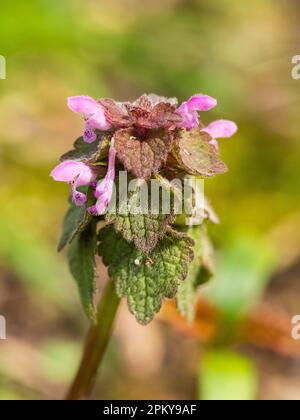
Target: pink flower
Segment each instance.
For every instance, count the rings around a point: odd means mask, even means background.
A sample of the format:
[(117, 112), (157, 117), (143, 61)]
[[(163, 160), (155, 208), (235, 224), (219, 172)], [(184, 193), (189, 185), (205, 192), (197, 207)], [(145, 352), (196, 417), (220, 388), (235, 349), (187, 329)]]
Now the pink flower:
[(71, 185), (72, 197), (72, 201), (78, 206), (83, 206), (87, 200), (87, 198), (85, 194), (81, 192), (77, 191), (77, 187), (82, 186), (91, 185), (96, 179), (97, 173), (92, 168), (85, 164), (86, 163), (70, 160), (66, 160), (54, 168), (50, 175), (54, 180), (59, 181), (66, 182)]
[(182, 119), (182, 123), (180, 123), (180, 127), (190, 130), (199, 126), (199, 120), (197, 111), (207, 111), (213, 108), (217, 105), (217, 100), (209, 96), (202, 94), (196, 94), (191, 97), (188, 101), (182, 103), (182, 105), (177, 109), (177, 113), (181, 115)]
[(213, 122), (202, 130), (203, 131), (209, 134), (212, 138), (211, 142), (210, 143), (214, 145), (217, 149), (218, 147), (218, 143), (216, 139), (219, 138), (228, 138), (232, 136), (237, 132), (238, 128), (236, 124), (232, 121), (226, 120), (218, 120)]
[(87, 210), (93, 215), (103, 215), (105, 212), (111, 199), (113, 193), (115, 176), (115, 165), (116, 151), (114, 145), (114, 140), (112, 140), (109, 152), (109, 160), (108, 169), (105, 177), (101, 180), (98, 183), (95, 190), (95, 196), (97, 200), (96, 204)]
[(85, 121), (84, 140), (88, 143), (95, 141), (97, 137), (95, 129), (98, 129), (104, 131), (108, 130), (111, 126), (106, 119), (104, 109), (97, 101), (92, 98), (88, 96), (76, 96), (68, 98), (68, 106), (72, 111), (76, 113), (80, 113), (83, 117)]

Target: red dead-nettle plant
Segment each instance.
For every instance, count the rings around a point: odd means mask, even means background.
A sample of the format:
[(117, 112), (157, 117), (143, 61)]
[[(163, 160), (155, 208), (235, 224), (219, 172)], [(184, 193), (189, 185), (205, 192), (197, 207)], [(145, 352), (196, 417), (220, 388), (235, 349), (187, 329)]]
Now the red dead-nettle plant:
[[(177, 297), (178, 309), (192, 320), (195, 297), (198, 286), (207, 281), (213, 275), (212, 249), (206, 230), (207, 220), (216, 221), (216, 216), (207, 204), (200, 225), (187, 227), (186, 214), (175, 214), (174, 202), (182, 199), (171, 181), (175, 178), (181, 180), (189, 176), (204, 179), (226, 171), (226, 166), (219, 158), (217, 138), (233, 136), (237, 128), (233, 121), (219, 120), (205, 126), (199, 118), (198, 111), (207, 111), (216, 106), (217, 101), (207, 95), (197, 94), (178, 106), (176, 98), (164, 98), (152, 94), (142, 96), (134, 102), (116, 102), (110, 99), (95, 100), (87, 96), (70, 97), (67, 104), (71, 110), (82, 115), (85, 123), (83, 136), (76, 140), (73, 149), (62, 156), (60, 164), (50, 174), (55, 180), (69, 183), (71, 188), (70, 207), (64, 219), (63, 230), (59, 244), (59, 251), (69, 244), (68, 256), (71, 271), (77, 282), (84, 309), (92, 323), (81, 366), (69, 394), (69, 398), (82, 398), (88, 395), (92, 387), (94, 376), (108, 340), (114, 316), (121, 297), (126, 297), (130, 310), (140, 324), (148, 324), (160, 309), (163, 299)], [(149, 185), (154, 179), (174, 198), (167, 214), (159, 203), (155, 211), (141, 212), (136, 209), (140, 207), (142, 186)], [(95, 283), (95, 255), (100, 255), (108, 270), (110, 278), (96, 312), (94, 305)], [(128, 173), (128, 182), (137, 179), (136, 187), (125, 195), (120, 194), (113, 212), (110, 204), (119, 186), (120, 173)], [(151, 201), (151, 192), (147, 198)]]

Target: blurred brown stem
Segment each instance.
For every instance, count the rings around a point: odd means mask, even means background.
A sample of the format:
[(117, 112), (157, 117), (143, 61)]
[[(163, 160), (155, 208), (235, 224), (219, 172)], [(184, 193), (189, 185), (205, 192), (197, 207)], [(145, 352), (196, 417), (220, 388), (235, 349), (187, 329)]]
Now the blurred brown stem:
[(82, 357), (79, 368), (67, 394), (66, 400), (78, 400), (87, 399), (91, 394), (95, 381), (98, 369), (105, 353), (105, 351), (111, 335), (113, 324), (120, 300), (116, 294), (113, 282), (109, 280), (99, 304), (97, 312), (97, 319), (96, 324), (91, 325), (86, 339)]

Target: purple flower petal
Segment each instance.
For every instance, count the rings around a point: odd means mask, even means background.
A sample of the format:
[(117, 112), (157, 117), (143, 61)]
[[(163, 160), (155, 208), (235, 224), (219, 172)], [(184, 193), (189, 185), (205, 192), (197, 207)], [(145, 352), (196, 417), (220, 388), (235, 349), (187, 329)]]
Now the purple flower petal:
[(202, 130), (206, 132), (211, 135), (214, 139), (219, 138), (228, 138), (235, 134), (237, 132), (238, 128), (236, 124), (232, 121), (226, 120), (218, 120), (213, 122)]
[(96, 187), (95, 192), (95, 196), (98, 200), (94, 206), (88, 208), (88, 211), (93, 215), (100, 215), (104, 214), (107, 208), (112, 196), (114, 187), (115, 173), (115, 165), (116, 149), (115, 151), (113, 140), (112, 141), (109, 152), (109, 163), (107, 172), (105, 178), (99, 181)]
[(95, 141), (97, 137), (94, 129), (105, 130), (103, 131), (109, 130), (111, 126), (106, 119), (105, 112), (103, 108), (97, 101), (92, 98), (88, 96), (75, 96), (68, 98), (68, 106), (73, 112), (82, 114), (82, 115), (86, 121), (85, 131), (83, 136), (85, 141), (88, 143)]
[(96, 179), (97, 174), (95, 170), (90, 167), (82, 162), (68, 160), (59, 164), (50, 174), (54, 180), (59, 181), (66, 182), (72, 185), (72, 201), (78, 206), (82, 206), (86, 203), (87, 199), (86, 195), (84, 193), (77, 191), (77, 187), (82, 186), (89, 185), (93, 183)]
[(87, 117), (97, 112), (99, 105), (96, 100), (88, 96), (74, 96), (68, 98), (68, 106), (73, 112), (82, 114), (83, 116)]
[(179, 125), (184, 128), (188, 130), (190, 130), (199, 126), (199, 120), (198, 115), (196, 111), (191, 111), (188, 107), (187, 103), (184, 103), (178, 108), (177, 113), (181, 114), (182, 120), (182, 121)]
[(88, 185), (96, 179), (96, 174), (94, 170), (85, 163), (71, 160), (66, 160), (54, 168), (50, 175), (54, 180), (59, 181), (70, 183), (74, 183), (76, 186)]
[(82, 206), (86, 203), (87, 199), (86, 195), (84, 193), (77, 191), (74, 185), (72, 187), (72, 200), (76, 206), (82, 207), (80, 206)]
[(94, 216), (97, 216), (98, 214), (98, 210), (95, 204), (94, 206), (92, 206), (88, 208), (87, 209), (90, 214)]
[(88, 119), (88, 124), (93, 127), (98, 129), (101, 130), (105, 131), (111, 128), (111, 126), (106, 119), (104, 109), (100, 106), (102, 105), (98, 105), (97, 111)]
[(181, 115), (182, 119), (182, 123), (180, 123), (180, 127), (190, 130), (199, 126), (199, 120), (197, 111), (206, 111), (211, 109), (217, 105), (217, 100), (209, 96), (201, 94), (197, 94), (193, 96), (187, 101), (182, 103), (180, 107), (176, 111)]
[(213, 108), (217, 105), (217, 100), (207, 95), (201, 94), (196, 94), (191, 97), (186, 103), (190, 111), (207, 111)]
[(88, 124), (86, 124), (85, 126), (84, 135), (83, 133), (83, 138), (86, 143), (90, 143), (94, 142), (97, 138), (96, 132), (94, 128)]

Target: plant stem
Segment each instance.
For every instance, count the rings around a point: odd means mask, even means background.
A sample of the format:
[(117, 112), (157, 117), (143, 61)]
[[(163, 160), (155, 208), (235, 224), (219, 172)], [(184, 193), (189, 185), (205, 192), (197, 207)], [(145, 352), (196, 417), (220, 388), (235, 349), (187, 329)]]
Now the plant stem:
[(66, 400), (76, 400), (87, 399), (91, 394), (96, 378), (97, 371), (105, 353), (105, 351), (111, 335), (113, 324), (120, 300), (116, 294), (113, 282), (109, 280), (102, 297), (98, 306), (96, 324), (91, 325), (85, 341), (85, 344), (82, 357), (79, 368), (67, 394)]

